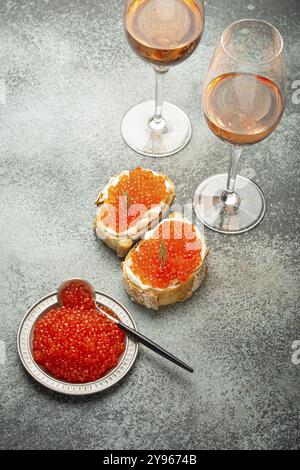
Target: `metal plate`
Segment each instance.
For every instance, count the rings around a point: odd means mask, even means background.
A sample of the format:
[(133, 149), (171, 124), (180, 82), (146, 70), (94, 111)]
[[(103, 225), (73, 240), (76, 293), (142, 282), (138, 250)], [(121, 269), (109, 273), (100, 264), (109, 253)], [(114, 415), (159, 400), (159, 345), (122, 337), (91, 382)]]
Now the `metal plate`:
[[(138, 350), (138, 343), (126, 336), (126, 345), (125, 350), (119, 359), (118, 365), (109, 371), (97, 381), (80, 384), (75, 384), (55, 379), (42, 367), (35, 362), (32, 356), (32, 349), (33, 335), (35, 323), (39, 317), (46, 313), (50, 309), (58, 306), (57, 302), (56, 291), (42, 298), (28, 310), (22, 320), (18, 331), (17, 340), (17, 345), (20, 358), (25, 368), (33, 378), (46, 387), (57, 392), (70, 395), (84, 395), (96, 393), (104, 390), (112, 386), (122, 379), (128, 372), (132, 366), (136, 358)], [(101, 292), (96, 291), (96, 302), (110, 308), (118, 317), (121, 321), (130, 327), (136, 329), (135, 323), (132, 317), (125, 307), (113, 298)]]

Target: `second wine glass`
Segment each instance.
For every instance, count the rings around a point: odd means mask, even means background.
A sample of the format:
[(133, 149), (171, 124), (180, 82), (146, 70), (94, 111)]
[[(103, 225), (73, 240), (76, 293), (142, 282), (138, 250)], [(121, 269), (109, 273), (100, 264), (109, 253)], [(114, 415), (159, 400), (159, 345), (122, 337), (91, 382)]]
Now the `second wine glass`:
[(267, 22), (260, 20), (245, 19), (236, 22), (226, 28), (216, 49), (206, 77), (203, 96), (203, 112), (208, 125), (213, 133), (231, 146), (231, 160), (228, 174), (215, 175), (200, 184), (197, 189), (194, 200), (194, 209), (199, 219), (208, 227), (218, 232), (233, 234), (244, 232), (256, 226), (262, 219), (265, 213), (266, 205), (264, 195), (258, 186), (250, 179), (237, 175), (238, 164), (242, 149), (263, 140), (275, 130), (283, 114), (286, 98), (286, 77), (283, 50), (283, 41), (277, 29)]
[(121, 131), (124, 139), (129, 146), (139, 153), (150, 156), (159, 157), (171, 155), (182, 149), (189, 142), (191, 135), (191, 125), (189, 119), (181, 109), (174, 105), (163, 101), (165, 74), (173, 66), (181, 62), (190, 56), (199, 44), (204, 30), (204, 0), (126, 0), (125, 5), (124, 21), (126, 34), (129, 44), (138, 56), (154, 67), (156, 78), (156, 92), (155, 101), (142, 102), (130, 109), (123, 118)]

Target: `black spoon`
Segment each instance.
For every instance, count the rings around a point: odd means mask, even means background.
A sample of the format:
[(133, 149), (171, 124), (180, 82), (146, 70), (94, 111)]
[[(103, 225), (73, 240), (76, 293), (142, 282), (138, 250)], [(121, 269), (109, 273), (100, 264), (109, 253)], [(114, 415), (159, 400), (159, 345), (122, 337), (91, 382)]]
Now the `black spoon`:
[(150, 349), (172, 362), (186, 370), (193, 373), (193, 369), (189, 366), (164, 349), (147, 337), (133, 329), (129, 327), (114, 317), (110, 315), (99, 307), (96, 302), (96, 295), (94, 287), (86, 280), (75, 278), (77, 279), (69, 279), (63, 282), (58, 289), (57, 294), (58, 303), (61, 307), (62, 303), (62, 292), (65, 288), (71, 284), (78, 283), (78, 285), (84, 286), (91, 294), (95, 302), (95, 306), (97, 310), (119, 326), (119, 328), (132, 338), (148, 347)]

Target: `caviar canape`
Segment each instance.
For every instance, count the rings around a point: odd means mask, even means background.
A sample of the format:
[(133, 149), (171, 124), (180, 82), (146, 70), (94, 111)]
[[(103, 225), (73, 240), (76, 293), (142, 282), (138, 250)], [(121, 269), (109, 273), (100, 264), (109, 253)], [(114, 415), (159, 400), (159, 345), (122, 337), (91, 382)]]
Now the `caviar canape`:
[(97, 237), (105, 243), (111, 248), (116, 251), (119, 257), (124, 257), (128, 252), (136, 241), (140, 239), (145, 232), (156, 225), (172, 204), (175, 197), (175, 190), (173, 182), (166, 176), (147, 169), (138, 167), (131, 171), (124, 171), (115, 177), (112, 177), (107, 185), (97, 198), (96, 204), (99, 208), (94, 224), (94, 229)]
[[(93, 300), (82, 286), (75, 286), (71, 284), (63, 295), (63, 306), (51, 309), (42, 316), (35, 324), (33, 343), (33, 358), (37, 363), (45, 368), (54, 378), (72, 383), (83, 383), (97, 381), (110, 369), (117, 365), (118, 359), (125, 349), (125, 335), (117, 325), (95, 309)], [(107, 307), (102, 306), (109, 314), (114, 315)]]
[(171, 213), (169, 218), (164, 220), (153, 230), (146, 233), (144, 239), (130, 251), (122, 264), (123, 277), (126, 289), (132, 300), (149, 308), (158, 309), (160, 306), (186, 300), (200, 287), (206, 277), (208, 267), (207, 262), (208, 249), (203, 238), (196, 227), (188, 220), (176, 213)]

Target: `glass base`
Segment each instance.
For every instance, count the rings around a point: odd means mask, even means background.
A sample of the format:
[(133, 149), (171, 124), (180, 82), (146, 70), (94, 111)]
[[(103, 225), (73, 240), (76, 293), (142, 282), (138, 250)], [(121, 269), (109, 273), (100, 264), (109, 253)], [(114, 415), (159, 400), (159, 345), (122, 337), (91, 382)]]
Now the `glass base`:
[(197, 216), (202, 223), (207, 227), (217, 232), (228, 234), (236, 234), (248, 231), (253, 228), (263, 219), (266, 209), (266, 202), (263, 194), (261, 190), (254, 182), (247, 178), (237, 175), (235, 189), (238, 196), (239, 207), (235, 207), (225, 206), (221, 198), (227, 183), (227, 173), (210, 177), (199, 185), (194, 196), (194, 209)]
[(166, 127), (162, 130), (152, 130), (148, 123), (152, 120), (155, 108), (155, 101), (147, 101), (139, 104), (130, 109), (125, 115), (122, 122), (121, 131), (123, 137), (126, 143), (135, 151), (143, 155), (155, 157), (164, 157), (174, 154), (184, 148), (191, 138), (191, 124), (187, 116), (181, 109), (174, 105), (167, 102), (163, 102), (163, 118), (166, 123)]

